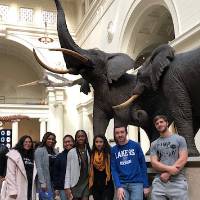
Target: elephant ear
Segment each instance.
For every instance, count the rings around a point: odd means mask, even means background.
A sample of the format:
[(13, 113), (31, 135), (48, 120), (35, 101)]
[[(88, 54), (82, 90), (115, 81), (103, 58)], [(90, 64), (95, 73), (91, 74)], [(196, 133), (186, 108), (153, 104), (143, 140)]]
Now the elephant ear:
[(112, 54), (112, 55), (108, 57), (108, 60), (106, 65), (107, 69), (107, 76), (109, 83), (112, 83), (112, 81), (116, 81), (124, 74), (129, 70), (134, 68), (134, 63), (135, 63), (133, 59), (131, 59), (128, 55), (120, 53), (116, 54)]
[(174, 49), (170, 46), (166, 44), (160, 46), (154, 50), (149, 58), (148, 57), (147, 63), (144, 64), (145, 67), (147, 65), (148, 68), (151, 69), (151, 75), (150, 77), (153, 89), (154, 90), (156, 91), (158, 89), (161, 78), (164, 73), (164, 72), (169, 66), (171, 62), (174, 58), (174, 53), (175, 53)]

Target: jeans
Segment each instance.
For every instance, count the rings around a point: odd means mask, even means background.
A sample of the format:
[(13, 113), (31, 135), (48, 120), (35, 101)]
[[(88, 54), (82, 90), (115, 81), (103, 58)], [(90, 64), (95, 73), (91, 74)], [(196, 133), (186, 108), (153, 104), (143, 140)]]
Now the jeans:
[(64, 190), (59, 190), (60, 198), (62, 200), (67, 200), (67, 197)]
[(143, 200), (143, 184), (141, 183), (124, 183), (126, 184), (122, 184), (122, 187), (125, 191), (125, 200)]

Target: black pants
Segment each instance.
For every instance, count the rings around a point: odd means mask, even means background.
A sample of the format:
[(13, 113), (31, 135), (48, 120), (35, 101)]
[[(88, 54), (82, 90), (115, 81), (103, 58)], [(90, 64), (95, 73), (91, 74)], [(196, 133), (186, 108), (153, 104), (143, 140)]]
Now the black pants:
[(94, 200), (113, 200), (114, 196), (114, 187), (113, 185), (109, 185), (109, 186), (103, 189), (98, 187), (98, 188), (93, 187), (92, 192), (92, 193)]

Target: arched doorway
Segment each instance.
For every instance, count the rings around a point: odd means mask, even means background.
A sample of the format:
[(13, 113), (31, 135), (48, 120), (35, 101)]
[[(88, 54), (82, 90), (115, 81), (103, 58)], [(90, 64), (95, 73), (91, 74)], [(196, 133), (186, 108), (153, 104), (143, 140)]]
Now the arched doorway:
[[(161, 44), (167, 43), (175, 38), (175, 31), (173, 20), (170, 12), (167, 8), (167, 6), (162, 3), (159, 4), (152, 0), (152, 4), (145, 4), (146, 1), (141, 1), (141, 3), (136, 6), (132, 13), (127, 21), (126, 26), (124, 29), (124, 35), (122, 36), (123, 40), (121, 46), (121, 50), (128, 53), (132, 57), (136, 60), (136, 68), (140, 66), (151, 53), (154, 48)], [(141, 144), (145, 153), (149, 148), (149, 142), (148, 138), (146, 134), (143, 130), (140, 130), (141, 137), (139, 137), (141, 140)], [(134, 137), (139, 133), (138, 129), (134, 127), (129, 127), (129, 133), (132, 132)], [(137, 140), (139, 138), (133, 138)], [(159, 2), (164, 2), (163, 0)]]
[(8, 129), (12, 129), (13, 134), (12, 139), (13, 137), (13, 145), (17, 142), (18, 138), (25, 134), (30, 135), (34, 141), (40, 141), (40, 118), (45, 115), (44, 110), (45, 106), (45, 112), (49, 111), (48, 110), (48, 106), (44, 104), (46, 97), (46, 91), (44, 86), (40, 85), (29, 87), (18, 87), (18, 85), (29, 82), (41, 79), (43, 76), (43, 71), (37, 64), (34, 59), (31, 51), (23, 45), (14, 41), (3, 38), (0, 41), (0, 61), (1, 59), (0, 68), (0, 111), (1, 115), (26, 115), (31, 118), (28, 120), (23, 120), (15, 122), (6, 122), (3, 128)]

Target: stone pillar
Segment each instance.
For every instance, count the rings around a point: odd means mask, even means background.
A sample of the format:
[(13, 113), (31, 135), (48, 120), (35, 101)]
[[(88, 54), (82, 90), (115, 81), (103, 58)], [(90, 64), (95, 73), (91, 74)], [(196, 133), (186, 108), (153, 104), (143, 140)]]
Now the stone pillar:
[(64, 118), (64, 108), (63, 104), (64, 100), (64, 89), (62, 88), (56, 88), (55, 95), (56, 102), (55, 103), (55, 118), (56, 130), (55, 134), (56, 134), (57, 145), (56, 145), (59, 149), (60, 152), (63, 148), (63, 144), (64, 128), (64, 124), (63, 126)]
[(19, 121), (21, 120), (15, 120), (13, 121), (12, 122), (12, 147), (16, 146), (15, 145), (18, 141), (18, 133)]
[(40, 120), (39, 118), (40, 126), (40, 141), (42, 141), (42, 139), (47, 130), (46, 123), (47, 120), (42, 118)]
[(55, 89), (51, 87), (49, 87), (47, 88), (48, 96), (49, 111), (48, 120), (47, 127), (47, 131), (54, 132), (56, 131), (55, 116), (55, 105), (54, 107), (55, 103)]

